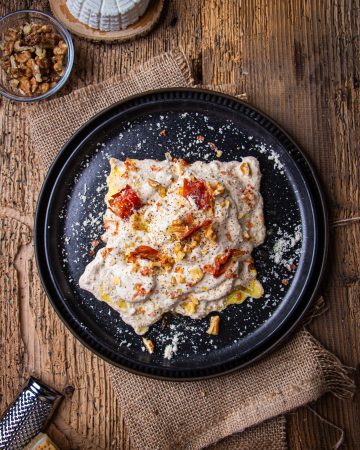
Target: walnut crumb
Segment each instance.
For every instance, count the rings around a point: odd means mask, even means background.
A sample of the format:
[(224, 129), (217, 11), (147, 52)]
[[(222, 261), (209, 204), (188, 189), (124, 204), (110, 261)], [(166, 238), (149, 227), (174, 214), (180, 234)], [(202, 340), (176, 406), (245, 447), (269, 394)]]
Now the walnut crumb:
[(222, 156), (223, 152), (224, 151), (219, 150), (217, 146), (215, 146), (217, 145), (211, 142), (208, 142), (208, 146), (209, 144), (210, 149), (214, 151), (216, 155), (216, 157), (220, 158)]

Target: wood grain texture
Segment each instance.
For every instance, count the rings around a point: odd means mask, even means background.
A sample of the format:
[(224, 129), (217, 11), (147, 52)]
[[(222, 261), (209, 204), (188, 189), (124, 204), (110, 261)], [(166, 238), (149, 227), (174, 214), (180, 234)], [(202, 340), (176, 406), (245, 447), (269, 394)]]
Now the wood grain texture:
[[(63, 92), (103, 80), (117, 73), (123, 73), (162, 51), (181, 46), (191, 61), (197, 82), (207, 84), (239, 83), (248, 101), (274, 118), (291, 134), (311, 158), (323, 182), (328, 201), (331, 219), (359, 216), (360, 142), (360, 0), (180, 0), (168, 1), (160, 26), (147, 37), (125, 44), (94, 44), (75, 38), (75, 65), (70, 82)], [(4, 410), (26, 378), (33, 373), (59, 389), (66, 389), (67, 397), (48, 433), (65, 449), (129, 449), (130, 445), (119, 407), (105, 375), (104, 364), (76, 341), (59, 320), (46, 299), (37, 276), (31, 244), (32, 222), (37, 195), (44, 175), (39, 168), (38, 156), (31, 147), (26, 121), (25, 109), (32, 106), (13, 104), (0, 99), (0, 201), (1, 239), (0, 262), (1, 329), (0, 342), (3, 361), (0, 367), (0, 411)], [(360, 278), (358, 264), (360, 257), (360, 225), (355, 223), (332, 230), (330, 256), (323, 290), (330, 310), (310, 325), (315, 336), (348, 365), (355, 368), (355, 379), (359, 383), (360, 337)], [(294, 450), (329, 450), (340, 436), (305, 408), (288, 416), (288, 439), (290, 448)], [(325, 396), (313, 406), (322, 416), (343, 428), (347, 434), (344, 448), (356, 450), (360, 448), (360, 403), (358, 393), (352, 402), (342, 402), (330, 396)], [(46, 0), (0, 0), (0, 14), (27, 7), (49, 10)]]

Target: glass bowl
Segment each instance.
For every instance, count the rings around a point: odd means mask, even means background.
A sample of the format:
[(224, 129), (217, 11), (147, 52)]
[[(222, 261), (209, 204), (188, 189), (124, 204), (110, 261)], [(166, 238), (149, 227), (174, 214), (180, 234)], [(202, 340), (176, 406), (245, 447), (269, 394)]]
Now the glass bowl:
[[(13, 101), (26, 102), (33, 102), (48, 98), (60, 90), (64, 85), (68, 79), (73, 66), (74, 56), (74, 47), (70, 33), (66, 30), (62, 24), (50, 15), (43, 12), (32, 10), (21, 10), (8, 14), (0, 19), (0, 41), (2, 41), (4, 33), (9, 29), (7, 28), (15, 27), (32, 22), (43, 24), (51, 24), (55, 32), (59, 34), (68, 47), (67, 53), (65, 56), (65, 70), (63, 75), (54, 87), (50, 88), (46, 93), (30, 96), (26, 96), (16, 92), (10, 85), (3, 67), (0, 67), (0, 94)], [(2, 52), (0, 49), (0, 56)]]

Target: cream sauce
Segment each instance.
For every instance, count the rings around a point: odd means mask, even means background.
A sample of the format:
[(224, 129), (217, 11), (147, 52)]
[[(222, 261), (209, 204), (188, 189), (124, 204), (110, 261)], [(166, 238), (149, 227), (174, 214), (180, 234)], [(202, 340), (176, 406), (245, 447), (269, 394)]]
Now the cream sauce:
[[(254, 157), (246, 157), (240, 162), (197, 162), (186, 166), (180, 161), (131, 160), (131, 164), (114, 159), (110, 160), (112, 170), (108, 178), (109, 189), (106, 199), (108, 207), (103, 219), (107, 229), (102, 238), (107, 246), (98, 251), (93, 261), (89, 263), (79, 281), (80, 287), (89, 291), (98, 299), (105, 301), (118, 311), (124, 321), (132, 326), (138, 334), (144, 334), (150, 325), (158, 321), (165, 312), (171, 311), (197, 319), (205, 317), (209, 312), (222, 310), (226, 305), (227, 296), (239, 286), (246, 287), (256, 276), (251, 255), (252, 249), (264, 241), (266, 232), (263, 215), (263, 202), (260, 192), (261, 175), (258, 162)], [(131, 186), (141, 200), (143, 206), (126, 219), (120, 219), (109, 207), (109, 199), (127, 185)], [(200, 210), (192, 196), (185, 197), (182, 190), (185, 180), (203, 180), (212, 194), (212, 208)], [(167, 257), (164, 264), (139, 258), (129, 262), (129, 256), (138, 246), (149, 246)], [(193, 224), (198, 225), (206, 220), (211, 221), (211, 227), (198, 230), (186, 239), (181, 240), (181, 234), (174, 232), (174, 224), (186, 227), (185, 218), (190, 216)], [(230, 249), (242, 250), (242, 255), (229, 258), (225, 272), (216, 278), (209, 270), (215, 266), (215, 259), (227, 253)]]

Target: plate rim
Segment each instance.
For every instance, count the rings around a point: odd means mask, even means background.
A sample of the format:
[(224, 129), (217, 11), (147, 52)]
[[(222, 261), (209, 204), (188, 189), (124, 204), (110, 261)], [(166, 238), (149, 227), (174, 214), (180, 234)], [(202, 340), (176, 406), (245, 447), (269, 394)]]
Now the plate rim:
[[(171, 381), (195, 381), (225, 375), (253, 363), (272, 351), (289, 337), (309, 309), (319, 289), (325, 269), (328, 250), (328, 216), (324, 193), (317, 175), (308, 158), (287, 132), (274, 120), (257, 108), (230, 95), (208, 89), (185, 87), (176, 87), (146, 91), (142, 93), (133, 95), (110, 105), (93, 116), (74, 132), (62, 147), (49, 168), (41, 188), (37, 202), (34, 223), (34, 250), (37, 267), (42, 285), (52, 306), (64, 324), (79, 341), (98, 356), (114, 366), (142, 376)], [(156, 373), (150, 368), (146, 371), (121, 364), (105, 355), (91, 345), (73, 326), (79, 327), (78, 322), (70, 313), (68, 318), (64, 317), (62, 309), (57, 305), (57, 301), (53, 298), (49, 284), (51, 284), (51, 272), (47, 267), (43, 267), (41, 249), (46, 255), (44, 227), (46, 223), (47, 209), (52, 190), (47, 190), (50, 179), (58, 176), (66, 162), (76, 150), (79, 144), (79, 139), (84, 132), (92, 124), (96, 123), (99, 118), (122, 105), (151, 96), (159, 96), (178, 91), (182, 93), (194, 93), (221, 97), (236, 103), (262, 119), (260, 125), (269, 131), (263, 122), (273, 127), (272, 136), (276, 130), (276, 138), (282, 137), (281, 143), (298, 168), (307, 185), (315, 206), (320, 206), (316, 210), (319, 227), (316, 233), (322, 232), (322, 246), (317, 249), (322, 253), (313, 257), (319, 259), (319, 269), (315, 271), (309, 284), (310, 293), (306, 299), (307, 292), (294, 308), (296, 315), (295, 320), (284, 329), (284, 325), (288, 320), (279, 325), (280, 336), (269, 340), (264, 349), (245, 361), (239, 361), (226, 370), (222, 369), (220, 364), (215, 371), (206, 374), (178, 376), (171, 374), (164, 375), (169, 369), (165, 367), (159, 367), (158, 371), (163, 374)], [(302, 159), (310, 173), (310, 179), (304, 174), (304, 169), (292, 155), (289, 151), (289, 145)], [(246, 113), (247, 118), (254, 119), (251, 114)], [(196, 373), (205, 369), (192, 369)], [(182, 369), (180, 368), (176, 371), (181, 373)], [(134, 365), (141, 366), (141, 362)], [(74, 149), (74, 143), (78, 142)], [(45, 274), (47, 268), (49, 273)], [(301, 305), (300, 312), (297, 311)]]

